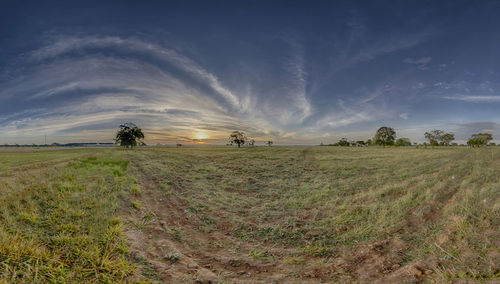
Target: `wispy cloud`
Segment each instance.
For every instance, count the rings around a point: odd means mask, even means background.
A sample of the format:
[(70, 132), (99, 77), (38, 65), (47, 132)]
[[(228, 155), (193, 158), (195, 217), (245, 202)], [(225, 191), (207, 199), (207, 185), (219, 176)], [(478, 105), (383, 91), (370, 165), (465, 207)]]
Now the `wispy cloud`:
[[(303, 51), (301, 47), (298, 43), (294, 42), (292, 45), (292, 50), (293, 54), (287, 64), (287, 68), (291, 75), (291, 83), (292, 88), (290, 89), (291, 99), (295, 107), (299, 112), (297, 117), (299, 122), (303, 121), (306, 118), (312, 114), (312, 107), (307, 98), (307, 74), (305, 70), (305, 64), (303, 55)], [(287, 120), (294, 119), (293, 115), (295, 114), (291, 113), (284, 118)]]
[(242, 106), (236, 95), (222, 85), (217, 77), (213, 74), (209, 72), (192, 60), (180, 54), (174, 50), (166, 48), (150, 42), (146, 42), (132, 38), (123, 38), (114, 36), (100, 37), (91, 36), (85, 37), (73, 37), (59, 36), (54, 43), (32, 52), (29, 56), (29, 60), (41, 61), (59, 56), (77, 50), (82, 50), (88, 48), (117, 48), (132, 52), (145, 54), (149, 56), (153, 56), (158, 59), (166, 61), (206, 82), (209, 86), (228, 101), (232, 107), (240, 109)]
[(372, 60), (379, 56), (397, 51), (403, 49), (409, 48), (414, 46), (423, 42), (428, 38), (428, 34), (424, 33), (425, 34), (421, 34), (406, 36), (401, 36), (379, 41), (374, 44), (362, 49), (354, 56), (349, 59), (349, 64), (354, 64), (358, 63)]
[(313, 113), (313, 108), (307, 97), (307, 75), (303, 53), (300, 45), (292, 43), (288, 60), (283, 62), (286, 72), (285, 79), (276, 90), (276, 96), (269, 96), (269, 92), (260, 94), (258, 85), (249, 85), (245, 92), (236, 92), (225, 86), (218, 77), (190, 58), (164, 46), (134, 38), (90, 36), (78, 37), (57, 36), (48, 45), (28, 53), (22, 69), (16, 70), (17, 76), (3, 82), (0, 88), (0, 107), (2, 124), (0, 130), (11, 142), (29, 132), (31, 137), (49, 135), (61, 137), (71, 132), (77, 137), (87, 128), (106, 136), (88, 138), (110, 140), (114, 131), (103, 131), (126, 120), (142, 122), (146, 130), (169, 132), (167, 136), (156, 135), (154, 138), (172, 136), (189, 137), (193, 131), (203, 129), (220, 138), (235, 129), (244, 129), (254, 136), (267, 136), (288, 133), (282, 130), (289, 125), (298, 125)]
[(458, 95), (454, 96), (444, 96), (441, 98), (449, 100), (454, 100), (470, 102), (474, 102), (478, 103), (483, 102), (500, 102), (500, 96), (488, 95), (480, 95), (476, 96), (464, 95)]
[(429, 69), (427, 65), (431, 62), (432, 58), (430, 57), (429, 57), (418, 58), (420, 59), (405, 58), (403, 61), (403, 62), (408, 64), (415, 65), (418, 69), (423, 70), (427, 70)]
[(332, 114), (325, 115), (324, 117), (320, 119), (316, 122), (316, 126), (320, 128), (327, 128), (334, 129), (350, 125), (357, 123), (373, 121), (381, 118), (390, 116), (390, 112), (386, 112), (381, 110), (380, 106), (370, 104), (362, 103), (358, 103), (347, 105), (344, 101), (340, 99), (337, 103), (338, 109), (332, 110)]

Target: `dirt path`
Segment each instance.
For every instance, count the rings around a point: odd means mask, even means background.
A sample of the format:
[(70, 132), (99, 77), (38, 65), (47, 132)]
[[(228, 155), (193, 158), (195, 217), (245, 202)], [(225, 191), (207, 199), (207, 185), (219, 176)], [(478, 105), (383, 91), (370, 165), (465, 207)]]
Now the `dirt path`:
[[(129, 228), (135, 228), (125, 232), (131, 245), (132, 254), (135, 261), (143, 264), (140, 272), (145, 276), (162, 282), (185, 283), (216, 283), (223, 280), (230, 280), (237, 283), (284, 283), (290, 270), (281, 268), (274, 262), (264, 262), (254, 259), (239, 251), (248, 251), (253, 245), (231, 238), (229, 228), (220, 228), (207, 234), (195, 229), (202, 225), (202, 220), (186, 211), (187, 205), (183, 201), (173, 194), (167, 195), (160, 190), (160, 185), (150, 178), (140, 166), (134, 165), (140, 174), (139, 182), (142, 186), (142, 192), (139, 198), (142, 204), (147, 204), (147, 208), (142, 208), (138, 210), (122, 210), (129, 222)], [(149, 219), (144, 227), (139, 229), (134, 223), (145, 219)], [(303, 279), (297, 282), (305, 283)], [(310, 280), (309, 282), (316, 283), (317, 281)]]
[[(284, 259), (296, 253), (293, 248), (289, 249), (268, 244), (264, 247), (232, 237), (231, 227), (218, 224), (216, 229), (210, 232), (204, 232), (198, 229), (203, 226), (203, 220), (188, 211), (188, 205), (182, 199), (182, 189), (167, 195), (161, 190), (161, 186), (138, 164), (133, 164), (143, 191), (136, 197), (144, 206), (138, 209), (125, 208), (121, 213), (128, 221), (126, 235), (129, 241), (133, 258), (139, 265), (139, 280), (143, 277), (165, 283), (217, 283), (225, 281), (232, 283), (327, 283), (333, 278), (348, 282), (365, 281), (377, 283), (390, 283), (413, 282), (431, 272), (421, 263), (404, 264), (402, 256), (407, 245), (402, 241), (390, 239), (360, 246), (355, 249), (343, 249), (337, 252), (336, 256), (323, 263), (318, 264), (319, 259), (312, 257), (301, 264), (287, 263)], [(256, 249), (269, 252), (274, 258), (265, 261), (250, 257), (247, 252)]]

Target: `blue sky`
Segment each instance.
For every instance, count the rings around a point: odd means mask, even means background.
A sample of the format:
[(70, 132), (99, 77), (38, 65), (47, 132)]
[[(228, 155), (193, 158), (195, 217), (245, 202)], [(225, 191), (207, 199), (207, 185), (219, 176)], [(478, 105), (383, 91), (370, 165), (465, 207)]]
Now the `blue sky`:
[(500, 1), (76, 1), (3, 1), (0, 16), (0, 143), (43, 143), (46, 134), (50, 142), (98, 141), (110, 142), (119, 123), (133, 121), (144, 129), (149, 143), (191, 143), (202, 137), (206, 143), (223, 143), (232, 130), (242, 130), (258, 141), (273, 140), (278, 143), (299, 144), (332, 143), (343, 137), (358, 140), (371, 138), (378, 127), (385, 125), (396, 128), (398, 137), (407, 137), (414, 141), (424, 141), (424, 132), (435, 128), (453, 132), (460, 143), (474, 133), (487, 131), (500, 138)]

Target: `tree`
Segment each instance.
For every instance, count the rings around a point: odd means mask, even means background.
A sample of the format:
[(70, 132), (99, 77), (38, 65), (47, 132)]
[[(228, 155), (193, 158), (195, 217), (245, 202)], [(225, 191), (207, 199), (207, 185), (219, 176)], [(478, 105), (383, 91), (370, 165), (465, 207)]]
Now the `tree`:
[(127, 122), (127, 123), (120, 125), (120, 128), (116, 134), (115, 141), (116, 144), (120, 144), (120, 146), (124, 146), (127, 148), (131, 148), (137, 146), (138, 142), (141, 146), (146, 144), (141, 140), (145, 137), (141, 129), (131, 122)]
[(242, 144), (243, 146), (247, 140), (247, 138), (243, 132), (239, 131), (234, 131), (230, 134), (229, 138), (229, 142), (231, 145), (236, 144), (239, 148)]
[(454, 139), (455, 141), (455, 137), (454, 134), (450, 133), (446, 133), (444, 134), (440, 137), (443, 144), (444, 145), (446, 146), (450, 146), (450, 144)]
[(372, 139), (369, 139), (365, 142), (366, 146), (370, 146), (373, 145)]
[(347, 139), (348, 138), (341, 138), (338, 142), (333, 145), (336, 146), (349, 146), (350, 144)]
[(487, 145), (489, 141), (493, 140), (493, 138), (492, 134), (488, 133), (480, 133), (476, 134), (473, 134), (467, 143), (468, 145), (473, 147), (477, 146), (478, 147), (482, 145)]
[(400, 138), (396, 140), (395, 145), (396, 146), (410, 146), (412, 145), (409, 138)]
[(479, 146), (477, 147), (481, 146), (480, 145), (478, 140), (471, 138), (467, 141), (467, 145), (471, 147)]
[(267, 147), (268, 146), (272, 146), (274, 142), (270, 140), (266, 142)]
[(365, 141), (361, 140), (359, 140), (355, 142), (356, 144), (356, 146), (365, 146), (365, 144), (366, 146)]
[(441, 137), (444, 133), (444, 131), (435, 129), (429, 132), (425, 132), (424, 137), (428, 140), (430, 145), (433, 146), (438, 146), (441, 139)]
[(430, 145), (433, 146), (439, 146), (437, 145), (445, 146), (449, 146), (451, 141), (453, 141), (455, 138), (454, 134), (450, 133), (446, 133), (442, 130), (435, 130), (437, 129), (428, 132), (425, 132), (424, 137), (428, 140)]
[(394, 129), (390, 127), (383, 126), (378, 129), (376, 133), (374, 138), (376, 146), (377, 145), (381, 145), (385, 147), (387, 145), (393, 145), (396, 137), (396, 133)]
[(252, 139), (248, 141), (248, 145), (250, 146), (254, 146), (255, 145), (255, 141), (256, 140)]

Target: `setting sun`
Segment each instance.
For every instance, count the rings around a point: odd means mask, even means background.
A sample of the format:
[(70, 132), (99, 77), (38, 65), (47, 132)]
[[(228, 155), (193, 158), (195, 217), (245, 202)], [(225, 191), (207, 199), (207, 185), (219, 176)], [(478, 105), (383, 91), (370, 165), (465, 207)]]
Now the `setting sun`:
[(207, 134), (202, 132), (199, 132), (195, 134), (194, 137), (196, 139), (200, 140), (207, 139), (208, 137), (208, 135)]

